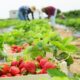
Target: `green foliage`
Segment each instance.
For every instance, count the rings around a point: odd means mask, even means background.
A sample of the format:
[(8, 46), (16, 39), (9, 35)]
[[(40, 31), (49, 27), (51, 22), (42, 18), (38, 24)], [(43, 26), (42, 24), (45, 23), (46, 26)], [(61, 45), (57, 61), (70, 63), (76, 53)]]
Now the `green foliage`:
[(65, 60), (66, 61), (68, 66), (70, 66), (73, 62), (73, 57), (72, 59), (71, 55), (67, 54), (69, 53), (63, 52), (61, 53), (57, 56), (58, 61), (59, 60)]
[(24, 35), (24, 30), (20, 29), (21, 30), (13, 30), (12, 32), (8, 33), (4, 33), (3, 35), (4, 39), (4, 43), (7, 43), (11, 45), (14, 44), (18, 45), (19, 44), (23, 44), (21, 43), (25, 42)]
[(3, 35), (0, 35), (0, 49), (1, 51), (3, 47), (3, 43), (4, 39), (3, 41)]
[(53, 78), (50, 80), (70, 80), (64, 73), (57, 69), (52, 69), (48, 70), (48, 74)]
[(62, 24), (68, 27), (70, 27), (78, 31), (80, 31), (80, 18), (69, 18), (63, 19), (57, 18), (56, 21), (57, 23)]
[(0, 20), (0, 28), (6, 28), (12, 26), (14, 26), (20, 23), (22, 21), (16, 20)]
[(51, 80), (80, 80), (80, 75), (74, 75), (73, 77), (69, 77), (67, 76), (62, 72), (58, 69), (50, 69), (49, 71), (48, 69), (48, 73), (51, 77)]
[[(68, 53), (68, 55), (69, 55), (76, 52), (76, 50), (77, 50), (75, 46), (71, 45), (70, 46), (70, 42), (74, 39), (71, 37), (62, 39), (62, 38), (59, 34), (58, 32), (54, 31), (52, 31), (51, 27), (49, 26), (51, 25), (49, 25), (47, 20), (41, 19), (43, 20), (39, 20), (25, 21), (18, 21), (14, 22), (15, 28), (14, 30), (8, 33), (4, 33), (3, 36), (3, 43), (6, 43), (10, 45), (16, 44), (17, 45), (22, 45), (22, 44), (27, 42), (28, 43), (31, 45), (30, 47), (24, 50), (23, 54), (29, 56), (34, 59), (36, 56), (40, 55), (45, 56), (47, 52), (50, 52), (57, 57), (59, 51)], [(17, 23), (20, 22), (19, 24)]]
[(0, 34), (0, 59), (2, 59), (4, 57), (2, 53), (3, 48), (3, 44), (4, 40), (3, 39), (3, 35)]
[(80, 80), (80, 75), (74, 75), (72, 79), (70, 80)]
[(64, 15), (67, 17), (73, 18), (71, 17), (76, 18), (80, 17), (80, 10), (72, 10), (74, 11), (64, 12)]

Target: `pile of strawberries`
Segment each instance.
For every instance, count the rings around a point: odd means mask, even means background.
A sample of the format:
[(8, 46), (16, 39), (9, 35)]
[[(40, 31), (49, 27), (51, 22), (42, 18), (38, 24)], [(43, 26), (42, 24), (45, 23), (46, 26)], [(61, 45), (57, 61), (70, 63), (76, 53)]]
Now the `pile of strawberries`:
[(12, 46), (11, 47), (12, 53), (18, 53), (22, 51), (22, 47), (20, 46), (14, 45)]
[(24, 49), (30, 45), (27, 43), (24, 44), (20, 46), (16, 45), (12, 45), (11, 47), (12, 53), (19, 53)]
[(22, 59), (18, 60), (20, 61), (14, 61), (10, 63), (12, 64), (9, 65), (5, 64), (1, 66), (0, 71), (0, 77), (6, 77), (19, 76), (31, 74), (46, 74), (48, 69), (52, 69), (56, 68), (56, 65), (52, 63), (52, 62), (45, 58), (42, 58), (41, 56), (37, 56), (39, 57), (35, 58), (35, 60), (31, 61), (26, 61), (26, 62)]

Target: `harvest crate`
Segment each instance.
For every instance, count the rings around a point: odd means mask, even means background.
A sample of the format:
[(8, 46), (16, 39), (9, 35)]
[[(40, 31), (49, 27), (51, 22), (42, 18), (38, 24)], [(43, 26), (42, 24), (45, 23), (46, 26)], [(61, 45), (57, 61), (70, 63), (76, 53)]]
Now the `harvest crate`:
[(13, 77), (7, 78), (0, 78), (0, 80), (51, 80), (51, 77), (47, 74), (40, 74), (36, 75), (32, 75), (22, 76)]

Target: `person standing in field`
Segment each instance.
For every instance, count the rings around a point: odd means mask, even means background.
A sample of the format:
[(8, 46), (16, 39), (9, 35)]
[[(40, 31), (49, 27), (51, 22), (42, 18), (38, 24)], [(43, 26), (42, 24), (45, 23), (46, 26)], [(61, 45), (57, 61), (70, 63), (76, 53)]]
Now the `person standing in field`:
[(51, 6), (46, 7), (42, 8), (42, 12), (46, 13), (47, 14), (49, 19), (50, 19), (51, 26), (54, 26), (55, 24), (55, 18), (57, 13), (57, 9)]
[(19, 8), (18, 13), (18, 18), (21, 20), (30, 20), (29, 17), (30, 12), (32, 16), (32, 19), (34, 19), (34, 15), (33, 14), (36, 9), (34, 6), (30, 7), (30, 8), (27, 6), (23, 6)]

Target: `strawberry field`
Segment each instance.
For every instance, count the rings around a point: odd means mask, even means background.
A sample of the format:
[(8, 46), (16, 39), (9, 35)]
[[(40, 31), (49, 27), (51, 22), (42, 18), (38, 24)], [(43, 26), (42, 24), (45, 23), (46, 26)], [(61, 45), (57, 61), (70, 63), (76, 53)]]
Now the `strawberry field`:
[(65, 19), (57, 19), (56, 21), (57, 23), (65, 25), (73, 29), (74, 30), (80, 31), (80, 18), (67, 18)]
[[(0, 34), (0, 60), (4, 60), (3, 61), (0, 65), (0, 80), (13, 80), (19, 78), (19, 80), (23, 77), (23, 78), (26, 77), (26, 79), (23, 80), (28, 80), (27, 77), (29, 75), (33, 76), (40, 75), (48, 75), (47, 78), (43, 77), (32, 79), (33, 80), (68, 80), (79, 80), (80, 75), (79, 75), (80, 73), (74, 73), (70, 72), (69, 67), (70, 69), (70, 65), (74, 63), (73, 55), (77, 54), (77, 52), (79, 49), (78, 47), (72, 44), (70, 44), (76, 40), (76, 38), (72, 36), (67, 37), (63, 37), (55, 28), (50, 28), (52, 27), (48, 24), (48, 20), (43, 19), (39, 19), (39, 20), (26, 21), (12, 20), (8, 20), (0, 21), (0, 27), (1, 29), (5, 28), (9, 28), (11, 26), (13, 27), (11, 31), (9, 32), (4, 31), (4, 32)], [(71, 76), (68, 74), (71, 73)]]

